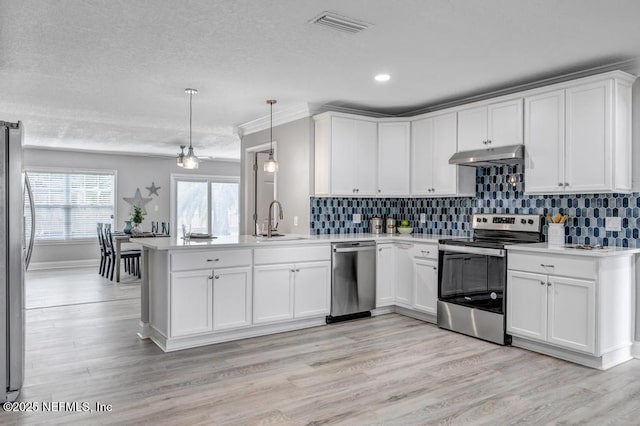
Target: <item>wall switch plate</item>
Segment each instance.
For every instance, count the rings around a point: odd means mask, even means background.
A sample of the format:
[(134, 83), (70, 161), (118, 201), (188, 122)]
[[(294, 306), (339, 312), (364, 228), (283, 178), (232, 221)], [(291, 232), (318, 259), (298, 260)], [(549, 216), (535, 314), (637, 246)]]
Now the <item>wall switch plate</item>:
[(361, 214), (354, 213), (353, 216), (352, 220), (353, 224), (360, 224), (361, 222)]
[(294, 216), (293, 219), (293, 226), (298, 226), (298, 216)]
[(426, 213), (420, 213), (419, 220), (420, 224), (425, 224), (426, 222)]
[(622, 219), (621, 217), (606, 217), (605, 220), (605, 231), (619, 232), (621, 231)]

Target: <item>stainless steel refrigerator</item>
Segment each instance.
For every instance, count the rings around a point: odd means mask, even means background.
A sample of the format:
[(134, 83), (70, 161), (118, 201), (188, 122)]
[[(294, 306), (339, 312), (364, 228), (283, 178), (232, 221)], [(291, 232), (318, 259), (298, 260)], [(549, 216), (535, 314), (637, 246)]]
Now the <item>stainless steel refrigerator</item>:
[[(0, 288), (0, 401), (11, 401), (16, 399), (22, 386), (24, 374), (24, 277), (30, 258), (33, 245), (33, 232), (35, 227), (31, 192), (22, 165), (22, 145), (23, 135), (22, 122), (14, 123), (0, 121), (0, 227), (0, 274), (2, 281)], [(26, 234), (25, 223), (29, 226), (29, 239), (24, 238)], [(25, 209), (26, 199), (29, 207)], [(25, 211), (29, 216), (25, 219)]]

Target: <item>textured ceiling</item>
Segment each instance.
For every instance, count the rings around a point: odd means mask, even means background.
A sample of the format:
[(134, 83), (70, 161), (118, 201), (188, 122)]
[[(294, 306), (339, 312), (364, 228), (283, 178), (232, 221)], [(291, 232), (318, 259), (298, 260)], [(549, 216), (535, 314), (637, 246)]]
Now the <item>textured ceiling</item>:
[[(182, 89), (195, 86), (200, 92), (194, 98), (194, 144), (197, 154), (220, 158), (239, 158), (239, 141), (234, 127), (269, 114), (265, 99), (278, 99), (274, 112), (303, 103), (337, 105), (391, 114), (397, 114), (459, 98), (562, 73), (640, 57), (640, 0), (323, 0), (204, 0), (200, 1), (152, 0), (0, 0), (0, 120), (24, 120), (26, 128), (25, 143), (34, 146), (163, 154), (175, 154), (179, 144), (188, 141), (188, 97)], [(372, 28), (353, 36), (307, 23), (325, 9), (374, 24)], [(372, 76), (378, 72), (389, 72), (393, 79), (385, 85), (373, 82)]]

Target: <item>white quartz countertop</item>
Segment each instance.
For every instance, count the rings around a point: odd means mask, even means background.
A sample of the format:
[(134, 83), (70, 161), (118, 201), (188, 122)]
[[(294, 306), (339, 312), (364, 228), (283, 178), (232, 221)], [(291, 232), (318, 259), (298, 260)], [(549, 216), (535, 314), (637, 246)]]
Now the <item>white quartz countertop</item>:
[(547, 243), (530, 243), (526, 244), (521, 244), (509, 245), (504, 248), (510, 251), (514, 251), (536, 253), (556, 254), (593, 257), (624, 256), (634, 255), (640, 253), (640, 248), (607, 247), (603, 247), (598, 249), (586, 249), (574, 248), (579, 245), (568, 244), (566, 245), (550, 245)]
[(372, 240), (379, 243), (388, 242), (408, 242), (437, 244), (440, 239), (460, 238), (462, 237), (425, 234), (383, 234), (377, 235), (366, 233), (355, 234), (305, 235), (290, 234), (270, 239), (248, 235), (230, 236), (225, 236), (212, 239), (197, 239), (185, 240), (180, 237), (167, 237), (133, 238), (129, 241), (151, 249), (160, 250), (183, 250), (209, 248), (220, 248), (249, 247), (253, 248), (289, 245), (297, 245), (327, 243), (346, 241), (363, 241)]

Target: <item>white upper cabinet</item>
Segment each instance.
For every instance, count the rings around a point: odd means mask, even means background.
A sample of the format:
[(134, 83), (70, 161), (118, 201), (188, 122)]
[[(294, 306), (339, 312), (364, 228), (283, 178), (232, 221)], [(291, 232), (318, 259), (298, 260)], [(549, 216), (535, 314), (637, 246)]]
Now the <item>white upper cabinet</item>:
[(378, 124), (378, 184), (377, 193), (380, 195), (409, 195), (410, 189), (410, 122), (384, 122)]
[(333, 116), (329, 114), (323, 114), (316, 117), (315, 126), (315, 195), (366, 196), (376, 195), (377, 171), (377, 147), (378, 143), (376, 122), (352, 118)]
[(458, 151), (463, 151), (519, 144), (523, 144), (523, 116), (522, 99), (516, 99), (467, 109), (463, 109), (458, 112)]
[(555, 86), (556, 90), (543, 93), (536, 93), (525, 98), (525, 144), (526, 148), (525, 179), (525, 192), (531, 193), (631, 192), (631, 85), (634, 79), (627, 74), (616, 72), (601, 76), (591, 77)]
[(411, 194), (425, 196), (475, 195), (475, 168), (459, 166), (449, 164), (448, 160), (456, 152), (457, 142), (457, 114), (454, 112), (421, 119), (412, 122), (411, 163)]
[(554, 192), (563, 191), (564, 185), (564, 165), (565, 155), (564, 144), (565, 122), (564, 90), (558, 90), (525, 98), (525, 171), (526, 175), (525, 188), (526, 192)]

